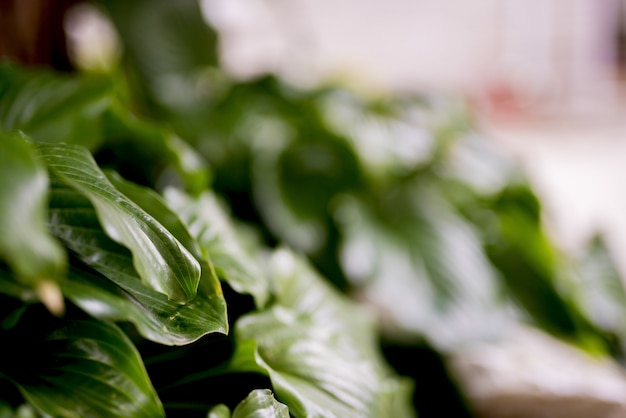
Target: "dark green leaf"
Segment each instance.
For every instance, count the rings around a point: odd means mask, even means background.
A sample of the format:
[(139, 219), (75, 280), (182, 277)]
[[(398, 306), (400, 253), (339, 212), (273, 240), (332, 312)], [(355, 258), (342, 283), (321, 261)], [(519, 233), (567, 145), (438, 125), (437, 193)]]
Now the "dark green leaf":
[(269, 283), (262, 270), (251, 254), (247, 251), (224, 207), (214, 194), (208, 191), (196, 198), (188, 196), (176, 189), (167, 189), (165, 193), (165, 197), (170, 207), (176, 212), (199, 243), (205, 255), (211, 260), (219, 275), (233, 287), (238, 292), (251, 294), (255, 299), (257, 306), (262, 307), (267, 303), (269, 296)]
[(160, 187), (164, 185), (182, 185), (190, 192), (196, 194), (208, 187), (210, 176), (210, 172), (206, 163), (195, 150), (164, 126), (149, 121), (136, 118), (126, 109), (121, 106), (113, 106), (104, 116), (104, 135), (108, 139), (101, 152), (109, 151), (115, 156), (108, 163), (118, 170), (122, 169), (130, 174), (146, 183)]
[(490, 206), (493, 210), (495, 225), (491, 228), (487, 228), (486, 249), (491, 261), (501, 272), (509, 293), (530, 315), (537, 325), (551, 333), (584, 344), (586, 339), (598, 339), (597, 331), (581, 312), (568, 288), (560, 287), (560, 255), (550, 241), (543, 228), (541, 221), (540, 202), (529, 186), (512, 184), (508, 186), (494, 198)]
[[(277, 305), (270, 310), (242, 317), (236, 324), (236, 338), (239, 344), (231, 366), (235, 369), (257, 371), (260, 366), (269, 375), (278, 398), (288, 406), (291, 413), (296, 417), (345, 417), (349, 416), (370, 417), (388, 416), (401, 417), (413, 415), (408, 400), (410, 386), (397, 378), (387, 369), (377, 350), (374, 322), (366, 313), (356, 306), (340, 299), (307, 265), (285, 250), (277, 254), (275, 259), (280, 297)], [(284, 284), (297, 282), (294, 288), (283, 288)], [(305, 287), (309, 288), (304, 294), (299, 291)], [(399, 403), (391, 398), (400, 399)]]
[(88, 200), (78, 192), (59, 183), (54, 183), (50, 206), (52, 231), (86, 264), (94, 268), (108, 279), (85, 270), (74, 269), (66, 282), (62, 282), (63, 293), (76, 304), (93, 316), (105, 319), (130, 321), (136, 325), (141, 335), (153, 341), (169, 345), (179, 345), (191, 343), (207, 333), (215, 332), (228, 333), (228, 327), (225, 302), (219, 284), (208, 263), (201, 263), (202, 272), (196, 297), (182, 305), (169, 299), (165, 295), (143, 285), (134, 267), (130, 251), (110, 239), (101, 228), (95, 210)]
[(232, 418), (289, 418), (289, 411), (287, 406), (275, 400), (271, 391), (266, 389), (258, 389), (251, 392), (233, 411)]
[(187, 229), (178, 216), (168, 207), (166, 202), (158, 193), (151, 189), (137, 185), (122, 178), (118, 173), (106, 170), (105, 174), (114, 187), (130, 199), (162, 225), (199, 261), (204, 259), (199, 245), (190, 234)]
[(138, 206), (117, 190), (108, 180), (85, 148), (71, 145), (48, 145), (40, 144), (39, 149), (52, 173), (62, 181), (86, 196), (95, 208), (99, 219), (104, 229), (111, 238), (129, 248), (133, 255), (133, 261), (135, 268), (146, 285), (178, 302), (186, 302), (194, 297), (199, 281), (201, 270), (199, 263), (171, 233)]
[[(164, 412), (160, 401), (154, 390), (138, 353), (126, 335), (114, 326), (98, 321), (69, 321), (54, 325), (48, 333), (16, 338), (11, 334), (4, 336), (5, 348), (19, 355), (15, 363), (4, 366), (3, 373), (17, 385), (26, 399), (38, 409), (51, 416), (60, 417), (86, 417), (90, 416), (125, 417), (164, 417)], [(24, 353), (37, 353), (36, 357), (25, 356)], [(12, 332), (27, 332), (23, 329)]]
[(93, 75), (63, 76), (47, 71), (34, 71), (3, 63), (0, 67), (0, 127), (6, 130), (20, 129), (37, 141), (48, 142), (65, 142), (83, 145), (93, 149), (101, 143), (101, 118), (104, 111), (110, 106), (112, 95), (112, 82), (108, 77)]
[(203, 18), (199, 2), (195, 0), (180, 0), (173, 2), (165, 0), (142, 0), (131, 2), (120, 0), (105, 0), (101, 2), (107, 10), (121, 37), (128, 70), (133, 74), (136, 88), (146, 101), (161, 108), (194, 111), (193, 104), (202, 103), (205, 87), (202, 72), (217, 63), (217, 36)]

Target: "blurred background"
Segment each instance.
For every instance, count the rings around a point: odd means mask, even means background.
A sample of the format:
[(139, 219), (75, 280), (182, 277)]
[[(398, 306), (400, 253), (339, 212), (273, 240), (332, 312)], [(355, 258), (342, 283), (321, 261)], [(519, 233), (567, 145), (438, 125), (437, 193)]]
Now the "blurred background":
[(495, 146), (503, 148), (523, 164), (544, 201), (548, 226), (560, 244), (569, 251), (577, 251), (596, 229), (602, 229), (616, 250), (620, 268), (626, 272), (626, 253), (625, 194), (621, 191), (626, 172), (623, 162), (626, 140), (624, 67), (626, 63), (626, 3), (621, 0), (481, 0), (472, 2), (421, 0), (363, 1), (359, 0), (323, 1), (206, 0), (201, 3), (206, 16), (220, 32), (221, 63), (232, 75), (244, 79), (267, 73), (275, 73), (300, 86), (322, 85), (330, 81), (350, 85), (369, 92), (442, 92), (460, 96), (468, 101), (483, 131)]
[[(113, 73), (119, 67), (130, 68), (144, 98), (139, 111), (167, 120), (208, 159), (215, 172), (215, 188), (226, 197), (237, 217), (260, 228), (268, 243), (285, 242), (310, 256), (323, 273), (340, 288), (372, 307), (381, 319), (387, 358), (398, 371), (416, 379), (415, 403), (421, 416), (532, 417), (626, 417), (626, 380), (623, 367), (623, 343), (626, 332), (626, 297), (622, 287), (626, 271), (626, 128), (626, 0), (386, 0), (240, 0), (184, 1), (179, 9), (166, 2), (60, 1), (56, 7), (43, 0), (0, 1), (0, 53), (31, 64), (45, 63), (59, 69)], [(598, 260), (589, 244), (600, 235), (606, 247)], [(199, 17), (210, 32), (194, 32)], [(307, 136), (323, 138), (323, 147)]]

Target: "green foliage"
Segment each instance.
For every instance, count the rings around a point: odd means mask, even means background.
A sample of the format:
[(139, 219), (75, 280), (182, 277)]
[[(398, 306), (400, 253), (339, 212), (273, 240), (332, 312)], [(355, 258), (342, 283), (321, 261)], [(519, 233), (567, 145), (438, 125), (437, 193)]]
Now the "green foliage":
[[(70, 135), (67, 141), (45, 141), (47, 129), (52, 133), (53, 119), (41, 119), (37, 141), (28, 137), (30, 124), (17, 125), (25, 133), (4, 133), (1, 144), (5, 161), (1, 179), (7, 198), (1, 212), (6, 231), (0, 267), (0, 291), (3, 302), (2, 338), (11, 354), (0, 365), (0, 381), (20, 390), (5, 398), (12, 409), (27, 401), (41, 414), (56, 416), (159, 416), (188, 408), (205, 413), (221, 402), (234, 409), (233, 416), (284, 416), (289, 405), (295, 416), (305, 416), (314, 411), (327, 411), (330, 416), (390, 414), (399, 409), (410, 416), (407, 387), (385, 365), (377, 350), (376, 326), (373, 320), (330, 324), (312, 321), (318, 315), (358, 315), (350, 310), (342, 311), (347, 298), (327, 288), (323, 306), (309, 308), (307, 299), (290, 289), (268, 267), (264, 255), (271, 251), (230, 218), (227, 207), (209, 188), (199, 193), (197, 179), (182, 175), (165, 182), (164, 196), (157, 191), (156, 184), (170, 168), (159, 161), (180, 161), (180, 173), (202, 159), (188, 146), (166, 147), (167, 128), (129, 117), (110, 117), (121, 113), (121, 104), (111, 91), (108, 108), (101, 109), (98, 141), (88, 141), (91, 151)], [(269, 376), (272, 389), (281, 393), (282, 406), (264, 391), (233, 399), (228, 393), (215, 388), (209, 404), (187, 399), (189, 394), (200, 396), (208, 375), (212, 380), (210, 387), (220, 387), (219, 379), (234, 379), (244, 372)], [(154, 176), (136, 175), (147, 187), (130, 182), (111, 169), (137, 174), (124, 159), (114, 160), (110, 150), (123, 148), (120, 136), (135, 144), (157, 142), (139, 161), (155, 160)], [(54, 280), (68, 307), (63, 317), (55, 318), (36, 303), (39, 280)], [(166, 369), (169, 376), (195, 356), (212, 360), (172, 384), (163, 385), (159, 372)], [(61, 86), (74, 80), (44, 72), (22, 71), (9, 65), (7, 84), (24, 73), (40, 84), (39, 77)], [(249, 308), (229, 304), (222, 291), (222, 285), (253, 297), (256, 303)], [(259, 363), (251, 369), (236, 366), (245, 347), (258, 347)], [(284, 323), (274, 313), (284, 311), (297, 315), (297, 323)], [(261, 357), (273, 351), (292, 353), (280, 362)], [(63, 118), (82, 118), (82, 113), (68, 105)], [(45, 105), (34, 101), (29, 111), (34, 118)], [(316, 277), (309, 265), (300, 266), (302, 277)], [(174, 389), (192, 384), (199, 383), (182, 397)], [(212, 340), (201, 354), (183, 354), (203, 345)], [(10, 110), (12, 97), (0, 96), (0, 101)], [(46, 354), (33, 362), (34, 351), (41, 348)], [(239, 388), (253, 389), (243, 376)], [(344, 383), (338, 381), (348, 371), (352, 377)], [(231, 321), (238, 331), (227, 336)], [(295, 389), (290, 388), (292, 376), (298, 376)], [(271, 321), (259, 328), (253, 321)], [(274, 340), (271, 328), (283, 337)], [(227, 318), (227, 306), (236, 316)], [(298, 348), (310, 342), (310, 351)], [(255, 356), (255, 348), (243, 356)], [(296, 368), (282, 370), (284, 363)], [(108, 169), (99, 168), (99, 158)], [(360, 365), (352, 370), (355, 359)]]
[[(25, 319), (3, 337), (12, 364), (3, 364), (3, 374), (18, 386), (25, 399), (38, 410), (52, 416), (72, 416), (159, 417), (164, 416), (163, 408), (149, 380), (139, 354), (126, 335), (116, 327), (106, 322), (90, 320), (66, 320), (61, 324), (52, 324), (34, 335), (29, 335), (28, 322), (29, 318)], [(24, 353), (38, 354), (26, 357)]]
[(67, 267), (66, 255), (62, 247), (49, 233), (46, 224), (46, 211), (49, 182), (45, 166), (41, 161), (34, 146), (20, 133), (0, 133), (0, 214), (0, 257), (8, 263), (19, 280), (34, 287), (41, 281), (57, 279), (63, 276)]
[(276, 401), (270, 390), (254, 390), (237, 406), (231, 415), (229, 409), (224, 405), (219, 405), (213, 408), (209, 413), (208, 418), (289, 418), (289, 411), (286, 405)]
[(384, 357), (380, 342), (426, 345), (444, 354), (481, 340), (503, 338), (508, 327), (523, 321), (597, 353), (620, 355), (626, 340), (624, 321), (626, 293), (600, 239), (580, 263), (561, 255), (542, 228), (540, 200), (513, 164), (495, 153), (474, 129), (465, 109), (454, 100), (428, 95), (371, 99), (336, 87), (301, 92), (273, 76), (240, 83), (230, 79), (215, 66), (215, 33), (203, 22), (197, 1), (101, 1), (122, 37), (125, 54), (123, 68), (111, 74), (59, 74), (0, 64), (0, 337), (7, 352), (0, 360), (0, 416), (81, 416), (338, 417), (413, 417), (420, 410), (411, 400), (418, 376), (400, 377)]
[(38, 148), (48, 166), (53, 179), (76, 190), (83, 196), (87, 197), (94, 208), (100, 223), (109, 237), (128, 248), (132, 252), (134, 266), (145, 285), (150, 288), (166, 295), (171, 299), (180, 303), (188, 301), (195, 296), (200, 276), (200, 266), (193, 257), (171, 233), (112, 185), (98, 167), (88, 151), (81, 147), (69, 145), (52, 145), (44, 144)]

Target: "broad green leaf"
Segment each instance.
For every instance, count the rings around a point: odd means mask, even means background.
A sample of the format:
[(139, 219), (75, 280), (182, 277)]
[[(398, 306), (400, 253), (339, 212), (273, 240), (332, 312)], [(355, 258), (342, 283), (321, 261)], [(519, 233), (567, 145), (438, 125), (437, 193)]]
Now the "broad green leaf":
[(178, 190), (171, 188), (165, 191), (164, 195), (169, 206), (175, 211), (185, 224), (192, 235), (199, 243), (205, 255), (211, 260), (217, 271), (218, 275), (238, 292), (252, 294), (258, 307), (262, 307), (267, 303), (269, 296), (269, 284), (262, 269), (247, 250), (238, 236), (234, 225), (222, 204), (215, 195), (208, 191), (195, 198), (189, 196)]
[[(230, 367), (236, 370), (258, 371), (259, 366), (265, 370), (279, 399), (288, 406), (291, 414), (296, 417), (347, 417), (412, 416), (409, 400), (409, 386), (389, 371), (377, 350), (376, 334), (374, 322), (364, 311), (355, 305), (340, 299), (320, 277), (310, 271), (308, 266), (288, 252), (282, 251), (277, 254), (278, 281), (279, 303), (268, 311), (248, 315), (239, 319), (235, 326), (235, 334), (238, 345)], [(283, 287), (286, 282), (299, 282), (291, 289)], [(392, 401), (390, 397), (400, 397), (401, 402)], [(300, 293), (303, 288), (309, 289), (304, 293)]]
[(40, 290), (40, 297), (52, 311), (59, 313), (63, 310), (62, 300), (56, 300), (55, 296), (41, 291), (45, 288), (45, 284), (63, 277), (67, 268), (67, 256), (59, 242), (50, 235), (46, 223), (46, 208), (49, 182), (45, 167), (39, 158), (33, 145), (20, 133), (0, 133), (0, 260), (5, 260), (15, 273), (16, 278), (22, 282)]
[(106, 170), (105, 174), (114, 187), (130, 199), (162, 225), (194, 256), (200, 263), (203, 258), (202, 252), (199, 245), (191, 235), (176, 213), (173, 212), (167, 205), (166, 201), (156, 192), (149, 188), (140, 186), (124, 179), (118, 173)]
[(275, 400), (271, 391), (267, 389), (258, 389), (251, 392), (241, 403), (237, 405), (232, 415), (232, 418), (289, 418), (289, 411), (287, 406)]
[[(374, 352), (373, 347), (359, 345), (359, 339), (347, 336), (350, 330), (343, 330), (343, 334), (284, 308), (277, 307), (270, 310), (241, 318), (236, 325), (235, 335), (238, 341), (254, 340), (258, 345), (252, 353), (244, 351), (250, 349), (251, 345), (241, 344), (234, 356), (234, 367), (242, 362), (239, 357), (254, 358), (255, 367), (241, 370), (254, 371), (260, 366), (271, 379), (273, 387), (279, 399), (289, 407), (291, 413), (296, 417), (345, 417), (412, 416), (409, 400), (409, 388), (407, 384), (384, 373), (377, 358), (366, 354)], [(403, 398), (399, 405), (389, 400), (392, 396)], [(394, 410), (386, 409), (393, 404)]]
[(51, 324), (49, 331), (32, 333), (33, 329), (44, 330), (40, 323), (26, 323), (30, 329), (13, 330), (3, 336), (4, 348), (15, 357), (10, 364), (3, 363), (3, 374), (16, 384), (28, 402), (47, 415), (58, 417), (79, 417), (96, 416), (119, 417), (164, 417), (164, 412), (161, 403), (149, 379), (139, 354), (126, 335), (113, 325), (93, 320), (67, 320), (59, 324)]
[(113, 84), (108, 77), (94, 75), (66, 76), (47, 71), (27, 69), (9, 64), (0, 64), (0, 128), (7, 130), (20, 129), (36, 141), (51, 142), (65, 142), (83, 145), (93, 149), (102, 142), (101, 128), (101, 117), (111, 102)]
[(143, 282), (153, 289), (166, 295), (176, 302), (183, 303), (193, 298), (196, 292), (200, 277), (201, 269), (197, 261), (171, 233), (153, 218), (115, 188), (101, 171), (86, 148), (70, 145), (52, 145), (40, 144), (39, 149), (51, 172), (57, 178), (86, 196), (91, 202), (104, 229), (111, 238), (127, 247), (133, 255), (133, 263)]
[(63, 293), (77, 305), (93, 316), (104, 319), (130, 321), (136, 326), (140, 334), (149, 340), (168, 345), (181, 345), (190, 343), (211, 332), (228, 333), (225, 301), (218, 282), (208, 263), (201, 263), (202, 270), (197, 294), (194, 298), (182, 305), (143, 284), (134, 268), (131, 254), (127, 249), (111, 240), (100, 226), (96, 212), (88, 199), (75, 190), (56, 182), (51, 192), (50, 215), (51, 229), (85, 264), (95, 269), (103, 276), (78, 268), (72, 270), (68, 280), (62, 283)]
[(106, 161), (119, 170), (123, 169), (152, 184), (184, 184), (190, 192), (197, 193), (207, 187), (209, 180), (209, 171), (206, 164), (196, 152), (169, 129), (157, 123), (134, 117), (128, 106), (118, 100), (118, 84), (114, 77), (101, 75), (63, 75), (43, 70), (36, 71), (3, 63), (0, 67), (0, 128), (6, 130), (20, 129), (38, 142), (55, 143), (63, 142), (87, 146), (92, 152), (113, 154), (115, 159)]
[(256, 389), (251, 392), (244, 400), (237, 405), (231, 415), (230, 411), (227, 406), (221, 404), (213, 407), (209, 413), (207, 418), (290, 418), (289, 411), (287, 406), (275, 400), (271, 391), (267, 389)]

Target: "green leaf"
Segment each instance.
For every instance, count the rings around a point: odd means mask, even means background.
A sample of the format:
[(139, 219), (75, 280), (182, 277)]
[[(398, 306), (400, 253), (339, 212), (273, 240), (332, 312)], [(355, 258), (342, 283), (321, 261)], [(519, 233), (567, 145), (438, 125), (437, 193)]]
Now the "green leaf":
[(38, 418), (36, 411), (31, 405), (25, 404), (21, 405), (14, 409), (8, 404), (0, 400), (0, 418)]
[(480, 340), (490, 340), (503, 337), (516, 320), (511, 314), (513, 310), (509, 301), (501, 297), (497, 273), (484, 253), (481, 238), (470, 223), (464, 220), (433, 187), (427, 187), (425, 178), (419, 188), (413, 183), (391, 190), (375, 204), (365, 199), (346, 198), (338, 203), (343, 240), (341, 251), (342, 264), (348, 275), (359, 288), (362, 298), (382, 313), (382, 331), (387, 338), (418, 341), (425, 337), (439, 350), (457, 349), (465, 344)]
[(62, 276), (66, 267), (66, 256), (61, 246), (48, 232), (46, 222), (46, 207), (49, 182), (45, 167), (37, 157), (36, 151), (30, 142), (20, 133), (0, 133), (0, 255), (11, 267), (21, 280), (32, 283), (45, 278), (57, 278)]
[[(234, 370), (257, 371), (260, 366), (270, 378), (278, 398), (288, 406), (291, 414), (296, 417), (344, 417), (348, 416), (371, 417), (387, 416), (404, 417), (413, 416), (409, 402), (409, 385), (394, 376), (387, 368), (378, 351), (374, 321), (356, 305), (340, 299), (321, 278), (311, 271), (309, 266), (286, 251), (279, 251), (274, 262), (278, 267), (279, 297), (278, 305), (267, 311), (248, 315), (239, 319), (235, 326), (235, 334), (238, 345), (231, 366)], [(283, 289), (284, 283), (298, 282), (292, 289)], [(402, 400), (398, 402), (391, 399), (396, 397)], [(306, 293), (301, 293), (302, 288), (307, 288)]]
[[(11, 364), (3, 363), (2, 372), (17, 385), (27, 401), (46, 414), (57, 417), (77, 417), (96, 416), (119, 417), (164, 417), (164, 412), (161, 403), (149, 379), (139, 354), (126, 335), (113, 325), (93, 320), (69, 320), (51, 325), (50, 330), (44, 333), (31, 333), (34, 328), (41, 330), (42, 319), (35, 323), (27, 323), (20, 329), (3, 336), (4, 349), (15, 355)], [(32, 335), (24, 336), (29, 330)]]
[[(0, 260), (5, 260), (20, 281), (40, 290), (45, 289), (49, 281), (63, 277), (67, 268), (67, 256), (60, 243), (51, 236), (46, 225), (46, 208), (49, 182), (45, 167), (40, 160), (34, 147), (21, 133), (0, 133)], [(55, 297), (40, 291), (40, 298), (53, 311), (60, 313), (62, 309), (62, 301), (55, 301)]]
[(200, 265), (178, 240), (153, 218), (115, 188), (101, 171), (88, 151), (82, 147), (70, 145), (48, 145), (40, 144), (39, 149), (52, 173), (61, 181), (76, 189), (90, 200), (96, 210), (99, 219), (108, 235), (114, 240), (126, 246), (133, 253), (133, 263), (143, 282), (153, 289), (166, 295), (174, 301), (183, 303), (193, 298), (196, 292), (200, 277), (201, 270)]
[(610, 333), (619, 338), (622, 352), (626, 352), (626, 292), (622, 278), (616, 267), (612, 255), (607, 247), (603, 237), (598, 235), (589, 242), (587, 250), (580, 260), (575, 260), (570, 267), (569, 275), (572, 279), (575, 295), (581, 309), (593, 324), (600, 329)]
[(214, 406), (209, 412), (207, 416), (207, 418), (231, 418), (231, 412), (227, 405), (221, 404)]
[(271, 391), (267, 389), (256, 389), (251, 392), (243, 401), (238, 404), (232, 414), (226, 405), (221, 404), (214, 407), (210, 410), (207, 418), (290, 418), (289, 411), (287, 406), (275, 400)]
[(101, 275), (77, 267), (72, 270), (68, 280), (62, 283), (63, 293), (77, 305), (93, 316), (104, 319), (130, 321), (136, 326), (140, 334), (149, 340), (168, 345), (181, 345), (190, 343), (211, 332), (228, 333), (228, 326), (225, 301), (218, 281), (208, 263), (201, 263), (202, 270), (197, 294), (194, 298), (182, 305), (143, 284), (134, 268), (131, 254), (127, 249), (111, 240), (102, 229), (95, 210), (88, 199), (75, 190), (60, 183), (55, 183), (52, 188), (50, 208), (51, 229), (84, 263), (98, 271)]
[(202, 86), (197, 74), (217, 63), (217, 36), (203, 18), (199, 3), (194, 0), (181, 0), (174, 2), (163, 0), (141, 0), (130, 2), (119, 0), (105, 0), (100, 3), (106, 8), (121, 38), (128, 69), (134, 73), (135, 88), (149, 96), (148, 100), (164, 107), (185, 108), (190, 111), (189, 104), (198, 102), (203, 95)]
[(494, 227), (487, 229), (486, 250), (492, 262), (501, 272), (510, 294), (530, 315), (537, 325), (551, 333), (578, 342), (599, 337), (588, 319), (582, 314), (575, 301), (573, 295), (567, 292), (571, 290), (571, 285), (567, 287), (560, 286), (559, 254), (542, 227), (540, 202), (531, 189), (525, 185), (511, 184), (494, 197), (491, 205), (495, 223)]
[(195, 150), (166, 127), (150, 121), (136, 118), (126, 109), (121, 106), (113, 106), (104, 116), (104, 135), (108, 139), (101, 152), (111, 151), (115, 156), (112, 162), (116, 169), (123, 169), (134, 174), (134, 177), (139, 177), (147, 183), (154, 185), (183, 185), (191, 193), (197, 194), (208, 187), (210, 179), (210, 171), (206, 162)]
[(289, 418), (289, 410), (287, 406), (275, 400), (275, 399), (271, 391), (267, 389), (258, 389), (251, 392), (233, 411), (232, 418)]
[(269, 296), (269, 285), (262, 269), (247, 250), (238, 236), (234, 225), (223, 205), (213, 193), (206, 191), (196, 198), (188, 196), (178, 190), (171, 188), (165, 191), (164, 195), (169, 206), (175, 211), (185, 224), (192, 235), (199, 243), (204, 253), (211, 261), (215, 267), (219, 276), (238, 292), (251, 294), (254, 298), (257, 306), (262, 307), (267, 303)]
[(191, 235), (176, 213), (173, 212), (167, 205), (166, 201), (156, 192), (149, 188), (140, 186), (126, 180), (117, 173), (106, 169), (105, 174), (114, 187), (130, 199), (162, 225), (199, 261), (203, 260), (202, 252), (198, 243)]
[(38, 70), (31, 70), (8, 64), (0, 64), (0, 127), (5, 130), (20, 129), (36, 141), (51, 142), (67, 142), (86, 146), (92, 150), (102, 142), (101, 119), (103, 113), (110, 104), (112, 96), (112, 81), (107, 77), (94, 75), (64, 76), (51, 72)]

